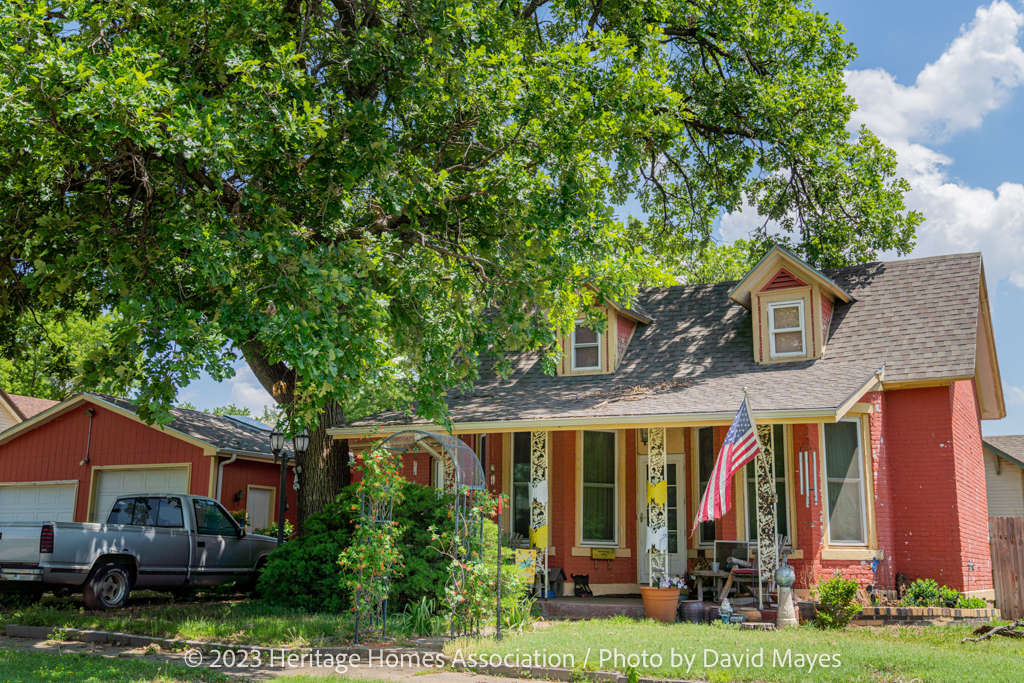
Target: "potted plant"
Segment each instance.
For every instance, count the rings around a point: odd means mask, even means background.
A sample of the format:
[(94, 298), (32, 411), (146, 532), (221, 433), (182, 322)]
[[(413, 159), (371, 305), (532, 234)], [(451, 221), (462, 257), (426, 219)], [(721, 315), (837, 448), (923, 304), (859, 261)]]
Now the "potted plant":
[(641, 587), (642, 598), (646, 616), (667, 623), (675, 623), (678, 606), (680, 590), (686, 586), (685, 581), (682, 577), (673, 577), (661, 576), (657, 586)]

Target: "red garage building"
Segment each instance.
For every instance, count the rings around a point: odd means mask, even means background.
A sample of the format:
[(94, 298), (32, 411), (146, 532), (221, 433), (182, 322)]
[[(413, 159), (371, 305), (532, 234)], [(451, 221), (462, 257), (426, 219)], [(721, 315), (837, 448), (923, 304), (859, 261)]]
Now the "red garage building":
[[(93, 394), (80, 394), (38, 413), (0, 433), (0, 521), (98, 521), (118, 495), (137, 492), (186, 493), (216, 497), (229, 511), (246, 510), (250, 529), (265, 527), (276, 520), (280, 467), (274, 463), (267, 430), (239, 418), (174, 408), (174, 420), (165, 427), (146, 425), (127, 401)], [(296, 508), (293, 471), (288, 473), (286, 517), (294, 523)]]

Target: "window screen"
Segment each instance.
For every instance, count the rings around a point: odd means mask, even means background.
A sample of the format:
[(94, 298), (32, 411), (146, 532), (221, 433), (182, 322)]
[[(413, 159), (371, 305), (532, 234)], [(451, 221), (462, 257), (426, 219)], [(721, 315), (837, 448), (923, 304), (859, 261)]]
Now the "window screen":
[(857, 421), (842, 421), (834, 424), (825, 424), (825, 452), (827, 483), (826, 492), (828, 503), (830, 540), (835, 543), (856, 544), (866, 544), (866, 535), (864, 525), (864, 500), (862, 459)]
[(616, 484), (615, 433), (584, 431), (583, 436), (583, 451), (582, 532), (583, 540), (587, 542), (615, 542), (615, 500)]
[(526, 539), (529, 535), (530, 510), (529, 487), (531, 476), (530, 454), (531, 448), (531, 432), (520, 432), (513, 435), (513, 492), (512, 531)]

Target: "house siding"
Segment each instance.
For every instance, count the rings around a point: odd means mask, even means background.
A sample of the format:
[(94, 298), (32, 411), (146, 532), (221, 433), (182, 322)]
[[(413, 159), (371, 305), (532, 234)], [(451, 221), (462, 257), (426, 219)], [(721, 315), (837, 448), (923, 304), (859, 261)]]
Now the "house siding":
[[(278, 489), (280, 481), (280, 465), (272, 462), (261, 462), (238, 459), (224, 467), (220, 501), (228, 511), (247, 510), (248, 485), (271, 487), (275, 489), (271, 517), (275, 522), (278, 518)], [(285, 516), (293, 525), (297, 524), (297, 509), (296, 492), (293, 487), (294, 479), (293, 469), (289, 467), (287, 476), (286, 495), (287, 508)], [(240, 491), (242, 495), (241, 500), (236, 502), (234, 497)], [(220, 455), (219, 462), (225, 462), (227, 458)]]
[(989, 517), (1016, 516), (1024, 516), (1024, 471), (1017, 465), (997, 455), (986, 448), (984, 452), (986, 482)]
[[(190, 494), (208, 495), (211, 460), (199, 447), (112, 411), (102, 405), (89, 402), (75, 407), (0, 446), (0, 481), (7, 483), (60, 481), (78, 481), (75, 521), (84, 522), (88, 516), (91, 477), (95, 466), (174, 465), (191, 464)], [(89, 438), (89, 417), (83, 412), (90, 407), (96, 411), (92, 421), (91, 442)], [(89, 464), (78, 465), (85, 458), (87, 441), (89, 441)]]
[(17, 424), (21, 421), (19, 417), (4, 402), (0, 401), (0, 431), (2, 431)]

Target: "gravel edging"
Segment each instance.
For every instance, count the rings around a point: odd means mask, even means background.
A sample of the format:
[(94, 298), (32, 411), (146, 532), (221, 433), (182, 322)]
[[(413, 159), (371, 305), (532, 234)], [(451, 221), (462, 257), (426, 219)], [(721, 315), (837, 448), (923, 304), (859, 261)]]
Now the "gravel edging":
[[(363, 646), (296, 648), (255, 646), (151, 637), (108, 631), (42, 626), (27, 626), (8, 624), (4, 630), (7, 637), (40, 640), (48, 640), (58, 631), (64, 640), (117, 645), (139, 648), (154, 645), (169, 650), (196, 649), (208, 654), (229, 650), (257, 651), (266, 657), (271, 651), (278, 656), (310, 654), (358, 656), (369, 661), (371, 650), (375, 650), (374, 658), (394, 655), (400, 658), (416, 658), (420, 662), (427, 656), (449, 670), (504, 677), (557, 681), (567, 683), (582, 678), (599, 683), (628, 683), (628, 677), (617, 671), (590, 671), (582, 673), (569, 669), (542, 667), (521, 667), (481, 665), (471, 666), (454, 664), (451, 657), (435, 651), (401, 647), (372, 648)], [(699, 683), (690, 680), (639, 678), (637, 683)]]

